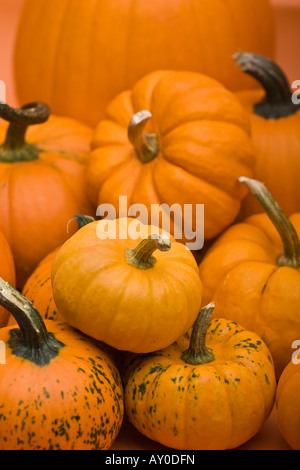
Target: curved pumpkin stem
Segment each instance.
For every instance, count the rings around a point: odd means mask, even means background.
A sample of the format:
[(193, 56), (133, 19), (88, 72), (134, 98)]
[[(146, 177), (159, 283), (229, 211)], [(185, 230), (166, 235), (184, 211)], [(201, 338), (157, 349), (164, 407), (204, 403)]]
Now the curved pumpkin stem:
[(5, 162), (30, 161), (38, 158), (39, 151), (37, 146), (26, 143), (25, 138), (26, 131), (29, 126), (43, 123), (48, 120), (50, 113), (50, 108), (45, 103), (39, 102), (30, 103), (19, 109), (13, 108), (4, 103), (0, 102), (0, 117), (10, 123), (7, 132), (5, 141), (0, 148), (0, 161)]
[(195, 321), (193, 326), (188, 350), (184, 351), (181, 357), (182, 360), (187, 363), (193, 365), (198, 365), (208, 363), (214, 361), (214, 356), (212, 350), (206, 346), (206, 338), (207, 332), (209, 325), (215, 306), (216, 305), (212, 302), (201, 309)]
[(171, 246), (171, 242), (167, 235), (163, 234), (154, 234), (141, 241), (135, 249), (127, 248), (125, 253), (126, 257), (126, 263), (136, 268), (145, 270), (152, 268), (156, 262), (156, 260), (153, 254), (157, 249), (164, 252), (170, 250)]
[(147, 163), (151, 161), (156, 158), (159, 152), (159, 147), (157, 138), (156, 134), (144, 132), (144, 129), (149, 120), (152, 116), (150, 112), (146, 110), (144, 110), (135, 114), (131, 120), (128, 127), (128, 138), (134, 147), (140, 160), (144, 163)]
[(95, 222), (96, 219), (91, 216), (80, 214), (76, 214), (75, 213), (74, 218), (77, 222), (78, 223), (78, 227), (79, 229), (90, 223)]
[(19, 325), (19, 329), (11, 329), (8, 343), (14, 355), (21, 357), (41, 366), (48, 364), (52, 358), (57, 357), (59, 350), (65, 345), (56, 340), (53, 334), (48, 332), (41, 316), (32, 303), (28, 300), (17, 290), (0, 277), (0, 304), (12, 314)]
[(276, 228), (281, 238), (285, 252), (277, 258), (277, 266), (285, 266), (297, 269), (300, 267), (300, 243), (298, 235), (294, 227), (285, 213), (279, 206), (264, 184), (256, 180), (245, 177), (240, 177), (238, 182), (245, 184), (253, 195), (255, 196)]
[(252, 76), (259, 82), (266, 92), (266, 95), (261, 102), (256, 103), (254, 106), (254, 110), (256, 114), (267, 119), (277, 119), (290, 116), (298, 111), (300, 107), (292, 102), (292, 92), (286, 76), (281, 68), (273, 61), (261, 55), (252, 53), (247, 53), (242, 51), (232, 56), (242, 71)]

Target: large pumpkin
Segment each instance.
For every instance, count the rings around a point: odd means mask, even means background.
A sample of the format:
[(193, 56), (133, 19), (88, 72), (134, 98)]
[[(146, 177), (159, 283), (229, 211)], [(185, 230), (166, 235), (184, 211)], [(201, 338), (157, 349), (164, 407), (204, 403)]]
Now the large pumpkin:
[(0, 330), (0, 341), (5, 342), (5, 364), (0, 366), (0, 407), (1, 411), (0, 442), (0, 450), (108, 450), (118, 433), (123, 419), (123, 389), (120, 376), (113, 360), (104, 345), (98, 344), (66, 324), (42, 319), (32, 304), (17, 291), (0, 278), (0, 303), (8, 309), (15, 317), (19, 328), (5, 327)]
[[(170, 227), (162, 226), (179, 240), (186, 241), (196, 233), (200, 240), (203, 224), (196, 207), (204, 203), (204, 234), (206, 239), (215, 237), (233, 221), (239, 212), (241, 201), (247, 192), (236, 180), (242, 173), (251, 176), (255, 161), (254, 151), (250, 135), (250, 124), (248, 115), (235, 96), (217, 81), (204, 75), (191, 72), (157, 71), (147, 75), (137, 82), (132, 89), (119, 94), (108, 106), (105, 119), (99, 122), (92, 140), (92, 151), (88, 159), (87, 170), (88, 191), (94, 205), (111, 204), (116, 210), (118, 218), (126, 216), (119, 208), (121, 195), (126, 198), (125, 206), (127, 210), (135, 208), (135, 204), (143, 204), (146, 208), (146, 214), (140, 214), (140, 221), (158, 226), (161, 222), (157, 215), (159, 207), (168, 218), (167, 205), (169, 209)], [(190, 215), (186, 215), (186, 207), (191, 207)]]
[(243, 222), (233, 225), (218, 238), (209, 249), (199, 267), (199, 271), (203, 286), (203, 303), (213, 300), (216, 305), (214, 315), (221, 317), (226, 314), (229, 319), (239, 323), (249, 330), (255, 331), (265, 342), (271, 351), (275, 365), (277, 378), (290, 360), (292, 343), (300, 337), (300, 243), (299, 239), (300, 231), (300, 213), (293, 214), (289, 219), (278, 205), (266, 187), (260, 182), (246, 178), (240, 179), (259, 200), (266, 213), (251, 216)]
[(220, 317), (210, 322), (210, 317), (215, 305), (210, 304), (201, 310), (191, 331), (163, 350), (144, 356), (134, 356), (126, 361), (124, 377), (125, 397), (125, 410), (132, 424), (144, 435), (169, 447), (182, 450), (217, 450), (232, 449), (246, 442), (258, 432), (269, 415), (274, 404), (276, 384), (273, 361), (270, 352), (259, 336), (237, 324)]
[(0, 116), (10, 123), (0, 125), (0, 227), (10, 244), (16, 265), (17, 287), (22, 288), (26, 280), (40, 261), (49, 253), (68, 238), (68, 223), (75, 213), (85, 213), (90, 214), (92, 210), (85, 189), (85, 160), (90, 147), (91, 129), (87, 126), (69, 118), (52, 116), (48, 107), (42, 103), (32, 103), (20, 109), (14, 109), (5, 104), (0, 103)]
[(52, 284), (54, 301), (60, 313), (66, 322), (88, 335), (117, 349), (145, 353), (170, 344), (179, 336), (185, 333), (192, 324), (200, 308), (202, 292), (196, 261), (189, 250), (156, 227), (141, 224), (135, 219), (125, 219), (95, 221), (83, 227), (68, 240), (64, 244), (57, 254), (52, 267)]
[[(261, 86), (260, 90), (240, 91), (237, 95), (243, 105), (248, 111), (251, 119), (252, 137), (257, 156), (254, 171), (254, 178), (264, 183), (287, 215), (300, 211), (300, 188), (298, 176), (300, 172), (300, 106), (292, 101), (292, 91), (287, 78), (279, 66), (268, 58), (257, 54), (240, 52), (235, 55), (236, 62), (245, 73), (255, 77)], [(243, 201), (239, 217), (240, 221), (250, 215), (262, 212), (262, 208), (258, 201), (249, 194)]]
[(110, 100), (120, 92), (133, 86), (136, 81), (149, 72), (163, 68), (201, 72), (214, 77), (233, 89), (242, 89), (255, 86), (255, 82), (244, 76), (232, 63), (231, 56), (237, 50), (242, 49), (273, 56), (274, 36), (273, 14), (269, 0), (70, 0), (26, 0), (16, 40), (15, 65), (16, 87), (21, 104), (36, 99), (48, 102), (54, 113), (72, 116), (94, 126), (103, 117), (105, 109)]
[[(15, 285), (15, 269), (13, 256), (9, 245), (6, 239), (0, 230), (0, 275), (4, 280), (12, 285)], [(7, 310), (0, 306), (0, 328), (6, 325), (9, 317), (9, 313)]]

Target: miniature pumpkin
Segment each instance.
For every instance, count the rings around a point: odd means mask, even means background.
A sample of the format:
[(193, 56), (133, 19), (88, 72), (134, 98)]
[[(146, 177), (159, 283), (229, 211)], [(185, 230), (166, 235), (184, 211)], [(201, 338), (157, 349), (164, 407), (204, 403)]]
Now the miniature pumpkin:
[(230, 320), (238, 322), (248, 329), (257, 333), (265, 342), (272, 353), (278, 378), (283, 370), (290, 360), (291, 350), (291, 345), (297, 335), (300, 337), (300, 278), (299, 274), (300, 264), (300, 213), (295, 214), (288, 218), (278, 205), (266, 187), (261, 182), (241, 177), (240, 181), (247, 186), (263, 206), (265, 213), (251, 216), (241, 223), (234, 225), (225, 231), (210, 248), (199, 266), (199, 271), (203, 286), (203, 302), (214, 301), (216, 305), (214, 314), (218, 317), (227, 315)]
[[(252, 136), (257, 156), (254, 172), (254, 178), (264, 183), (287, 215), (300, 211), (300, 194), (298, 178), (300, 171), (300, 106), (293, 103), (291, 87), (285, 74), (278, 65), (266, 57), (256, 54), (240, 52), (234, 56), (237, 63), (245, 73), (254, 77), (261, 84), (262, 90), (252, 90), (239, 92), (237, 96), (250, 114), (252, 129)], [(262, 212), (263, 210), (258, 201), (249, 194), (242, 202), (242, 208), (239, 216), (241, 220), (250, 215)]]
[[(59, 246), (42, 260), (26, 282), (21, 293), (30, 301), (31, 301), (44, 319), (57, 320), (62, 321), (62, 318), (58, 311), (53, 298), (51, 279), (51, 270), (54, 259), (60, 248)], [(77, 214), (73, 217), (76, 219), (79, 229), (85, 225), (95, 220), (93, 217)]]
[[(5, 281), (11, 283), (9, 284), (15, 285), (15, 270), (14, 261), (9, 244), (1, 231), (0, 232), (0, 275)], [(7, 310), (0, 306), (0, 328), (6, 325), (9, 317), (9, 313)]]
[(268, 348), (255, 333), (247, 331), (239, 325), (222, 318), (212, 320), (209, 326), (211, 314), (214, 308), (214, 303), (202, 308), (191, 331), (163, 350), (144, 356), (134, 356), (128, 360), (124, 378), (125, 400), (125, 410), (131, 422), (142, 434), (168, 447), (183, 450), (222, 450), (235, 448), (247, 441), (259, 431), (273, 408), (276, 385), (273, 361)]
[(291, 360), (286, 367), (280, 377), (278, 382), (276, 394), (277, 417), (279, 430), (282, 436), (288, 444), (293, 450), (300, 450), (300, 408), (299, 404), (300, 382), (300, 364), (298, 358), (295, 363)]
[(41, 260), (49, 253), (68, 238), (67, 225), (75, 213), (84, 213), (91, 214), (92, 210), (86, 194), (84, 173), (85, 169), (85, 160), (90, 147), (91, 129), (84, 125), (69, 118), (51, 116), (48, 106), (42, 103), (31, 103), (20, 109), (14, 109), (0, 102), (0, 117), (8, 121), (0, 127), (0, 198), (0, 227), (9, 242), (15, 260), (18, 289), (22, 288), (26, 280)]
[(64, 244), (57, 254), (52, 267), (52, 284), (54, 301), (60, 313), (66, 322), (88, 335), (117, 349), (146, 353), (171, 343), (179, 336), (188, 330), (194, 321), (201, 304), (202, 289), (196, 262), (191, 252), (156, 227), (142, 224), (137, 219), (123, 218), (124, 219), (95, 221), (83, 227), (68, 240)]
[(108, 449), (118, 434), (123, 418), (123, 389), (119, 373), (106, 348), (80, 333), (65, 324), (48, 320), (43, 320), (33, 305), (17, 291), (1, 279), (0, 284), (0, 303), (8, 309), (16, 318), (19, 328), (4, 327), (0, 331), (0, 340), (6, 343), (6, 365), (0, 367), (0, 404), (1, 412), (0, 445), (1, 450), (91, 450)]
[(112, 0), (108, 1), (94, 0), (34, 0), (26, 0), (20, 20), (15, 49), (15, 76), (17, 93), (21, 104), (36, 99), (48, 102), (55, 114), (68, 115), (94, 126), (103, 117), (107, 105), (118, 93), (133, 86), (134, 82), (150, 72), (163, 68), (201, 72), (220, 80), (224, 84), (235, 89), (255, 87), (255, 82), (242, 74), (232, 63), (231, 56), (239, 47), (270, 56), (274, 55), (274, 19), (269, 0), (160, 0)]
[[(201, 74), (171, 71), (156, 71), (139, 80), (132, 89), (117, 96), (107, 108), (106, 119), (99, 122), (92, 140), (92, 151), (87, 162), (87, 177), (89, 194), (94, 205), (109, 204), (116, 208), (118, 217), (131, 216), (128, 209), (136, 204), (143, 204), (147, 210), (146, 216), (140, 215), (141, 222), (161, 226), (160, 220), (153, 211), (153, 206), (174, 208), (174, 215), (170, 217), (170, 229), (165, 228), (179, 241), (185, 242), (203, 231), (203, 224), (197, 224), (197, 205), (204, 204), (204, 235), (206, 239), (213, 238), (233, 222), (240, 209), (241, 201), (248, 192), (236, 181), (241, 172), (247, 176), (251, 176), (255, 160), (250, 134), (249, 117), (234, 95), (218, 82)], [(120, 196), (127, 198), (128, 214), (119, 213)], [(185, 217), (185, 207), (191, 207), (191, 217)]]

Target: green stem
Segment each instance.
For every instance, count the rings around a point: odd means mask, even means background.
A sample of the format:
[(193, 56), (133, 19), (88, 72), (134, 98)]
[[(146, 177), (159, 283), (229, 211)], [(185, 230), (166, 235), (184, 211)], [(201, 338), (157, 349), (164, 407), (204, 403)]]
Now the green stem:
[(75, 214), (74, 217), (78, 224), (78, 227), (79, 229), (90, 223), (95, 222), (96, 218), (95, 220), (92, 216), (89, 216), (81, 214)]
[(206, 346), (206, 338), (207, 332), (215, 306), (216, 305), (212, 302), (201, 309), (194, 323), (190, 339), (189, 348), (185, 351), (183, 353), (181, 357), (183, 361), (189, 364), (194, 365), (198, 365), (208, 363), (214, 361), (214, 356), (212, 350)]
[(44, 321), (32, 303), (27, 300), (22, 294), (1, 278), (0, 279), (0, 304), (10, 312), (18, 323), (19, 329), (11, 329), (8, 343), (14, 355), (23, 358), (41, 366), (48, 364), (50, 360), (58, 355), (59, 351), (64, 345), (60, 342), (56, 340), (53, 334), (47, 331)]
[(11, 163), (23, 161), (30, 161), (38, 158), (39, 151), (38, 146), (26, 143), (25, 136), (28, 126), (44, 123), (48, 120), (50, 113), (50, 109), (46, 104), (39, 102), (28, 104), (19, 109), (13, 108), (4, 103), (0, 102), (0, 118), (1, 118), (9, 122), (9, 125), (4, 143), (0, 147), (0, 162), (4, 162)]
[(144, 132), (144, 129), (149, 120), (152, 116), (149, 111), (144, 110), (135, 114), (131, 120), (128, 127), (128, 138), (134, 147), (137, 154), (139, 158), (143, 163), (147, 163), (151, 161), (156, 158), (159, 153), (159, 147), (158, 140), (156, 134), (152, 133)]
[(279, 256), (277, 260), (277, 266), (285, 266), (297, 269), (300, 267), (300, 243), (298, 235), (294, 227), (285, 213), (279, 206), (264, 184), (256, 180), (244, 177), (240, 177), (238, 182), (245, 184), (253, 195), (255, 196), (274, 225), (280, 235), (284, 249), (284, 253)]
[(171, 243), (169, 238), (164, 234), (154, 234), (141, 241), (135, 249), (127, 248), (125, 253), (126, 259), (126, 263), (136, 268), (145, 270), (152, 268), (156, 262), (156, 260), (153, 254), (157, 249), (164, 252), (169, 251), (171, 247)]
[(299, 105), (294, 104), (292, 100), (292, 92), (286, 76), (281, 68), (273, 61), (261, 55), (252, 53), (239, 52), (233, 56), (234, 59), (241, 70), (255, 78), (265, 90), (266, 94), (262, 101), (259, 102), (254, 105), (254, 112), (258, 115), (267, 119), (278, 119), (289, 116), (295, 113), (300, 109)]

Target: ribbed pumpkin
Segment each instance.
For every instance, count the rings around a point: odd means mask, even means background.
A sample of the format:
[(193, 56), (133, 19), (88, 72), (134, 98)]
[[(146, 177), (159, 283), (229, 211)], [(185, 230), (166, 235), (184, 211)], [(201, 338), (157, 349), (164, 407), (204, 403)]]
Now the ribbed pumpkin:
[(134, 0), (71, 0), (26, 0), (17, 35), (15, 53), (15, 71), (17, 91), (21, 104), (36, 99), (48, 102), (54, 113), (70, 116), (93, 125), (103, 118), (105, 109), (110, 100), (120, 92), (133, 86), (136, 81), (149, 72), (163, 68), (201, 72), (214, 77), (233, 89), (241, 89), (255, 86), (254, 82), (237, 70), (230, 57), (237, 50), (242, 48), (273, 57), (274, 41), (274, 25), (272, 9), (268, 0)]
[(257, 333), (265, 342), (272, 353), (278, 378), (291, 357), (291, 346), (294, 340), (300, 337), (300, 270), (300, 213), (293, 214), (289, 219), (278, 205), (266, 187), (259, 181), (241, 177), (240, 181), (248, 187), (251, 193), (256, 196), (266, 213), (251, 216), (243, 222), (232, 226), (224, 232), (210, 248), (199, 266), (199, 271), (203, 286), (203, 304), (213, 300), (216, 305), (214, 316), (221, 317), (226, 314), (230, 320), (238, 322), (246, 328)]
[(279, 379), (276, 394), (277, 417), (279, 430), (282, 436), (288, 444), (293, 450), (300, 450), (300, 408), (299, 404), (300, 384), (300, 368), (299, 359), (297, 358), (295, 363), (291, 360), (284, 370)]
[(92, 210), (86, 194), (84, 173), (85, 169), (85, 160), (90, 147), (91, 129), (85, 125), (72, 119), (50, 115), (49, 107), (43, 103), (31, 103), (20, 109), (14, 109), (0, 102), (0, 116), (10, 123), (0, 125), (0, 228), (5, 235), (11, 247), (16, 266), (17, 286), (21, 289), (29, 276), (41, 260), (49, 253), (68, 238), (67, 225), (75, 213), (91, 214)]
[[(107, 203), (115, 207), (119, 218), (128, 214), (119, 213), (120, 196), (126, 197), (128, 207), (143, 203), (147, 209), (146, 217), (140, 216), (141, 222), (156, 225), (161, 223), (158, 217), (154, 222), (152, 217), (157, 215), (153, 208), (165, 205), (174, 210), (170, 223), (170, 232), (177, 240), (181, 240), (176, 231), (182, 234), (182, 241), (192, 238), (192, 234), (202, 232), (203, 224), (197, 224), (197, 205), (204, 204), (204, 230), (206, 239), (215, 237), (233, 221), (239, 212), (242, 198), (248, 193), (236, 180), (241, 173), (251, 177), (255, 161), (254, 151), (250, 136), (250, 126), (249, 117), (234, 95), (218, 82), (204, 75), (190, 72), (156, 71), (140, 79), (132, 89), (119, 94), (108, 106), (105, 119), (98, 124), (92, 140), (92, 151), (88, 159), (87, 172), (88, 189), (94, 206)], [(191, 217), (186, 217), (184, 209), (189, 206), (192, 212)]]
[[(43, 319), (58, 320), (62, 320), (62, 318), (58, 311), (53, 298), (51, 279), (52, 264), (61, 246), (59, 246), (42, 260), (26, 282), (21, 293), (36, 307)], [(79, 229), (85, 225), (95, 220), (95, 219), (89, 216), (79, 215), (74, 216)], [(13, 318), (10, 320), (14, 321)]]
[(1, 279), (0, 284), (0, 303), (8, 309), (16, 318), (19, 328), (4, 327), (0, 331), (0, 340), (6, 344), (5, 365), (0, 366), (0, 407), (1, 411), (0, 442), (0, 450), (91, 450), (108, 449), (118, 434), (122, 422), (124, 409), (123, 398), (123, 389), (119, 372), (104, 345), (99, 344), (63, 323), (47, 320), (43, 320), (32, 304), (17, 291)]
[(191, 332), (180, 338), (166, 349), (144, 356), (135, 356), (127, 361), (127, 369), (125, 373), (125, 410), (132, 424), (144, 435), (169, 447), (182, 450), (219, 450), (236, 448), (247, 441), (258, 432), (273, 408), (276, 385), (274, 366), (270, 352), (261, 339), (254, 333), (246, 330), (239, 325), (222, 318), (215, 319), (209, 324), (214, 305), (210, 304), (201, 310)]
[[(15, 269), (13, 256), (9, 245), (5, 237), (0, 230), (0, 275), (5, 281), (10, 283), (11, 285), (15, 285)], [(0, 306), (0, 328), (6, 325), (9, 318), (9, 313), (7, 310)]]
[(141, 224), (137, 219), (123, 218), (124, 219), (95, 221), (83, 227), (68, 240), (64, 244), (57, 254), (52, 267), (52, 284), (54, 301), (60, 313), (67, 323), (92, 337), (120, 350), (146, 353), (164, 347), (186, 332), (194, 322), (201, 304), (202, 289), (196, 261), (189, 250), (156, 227)]
[[(257, 157), (254, 172), (254, 178), (264, 183), (285, 212), (289, 215), (300, 211), (300, 188), (298, 178), (300, 171), (300, 106), (293, 103), (291, 88), (283, 70), (274, 62), (268, 58), (257, 54), (241, 52), (235, 55), (235, 60), (244, 73), (255, 77), (262, 89), (257, 91), (251, 90), (239, 92), (237, 96), (248, 111), (251, 119), (252, 135)], [(250, 194), (243, 200), (239, 219), (243, 219), (250, 215), (262, 212), (263, 210), (259, 203)]]

